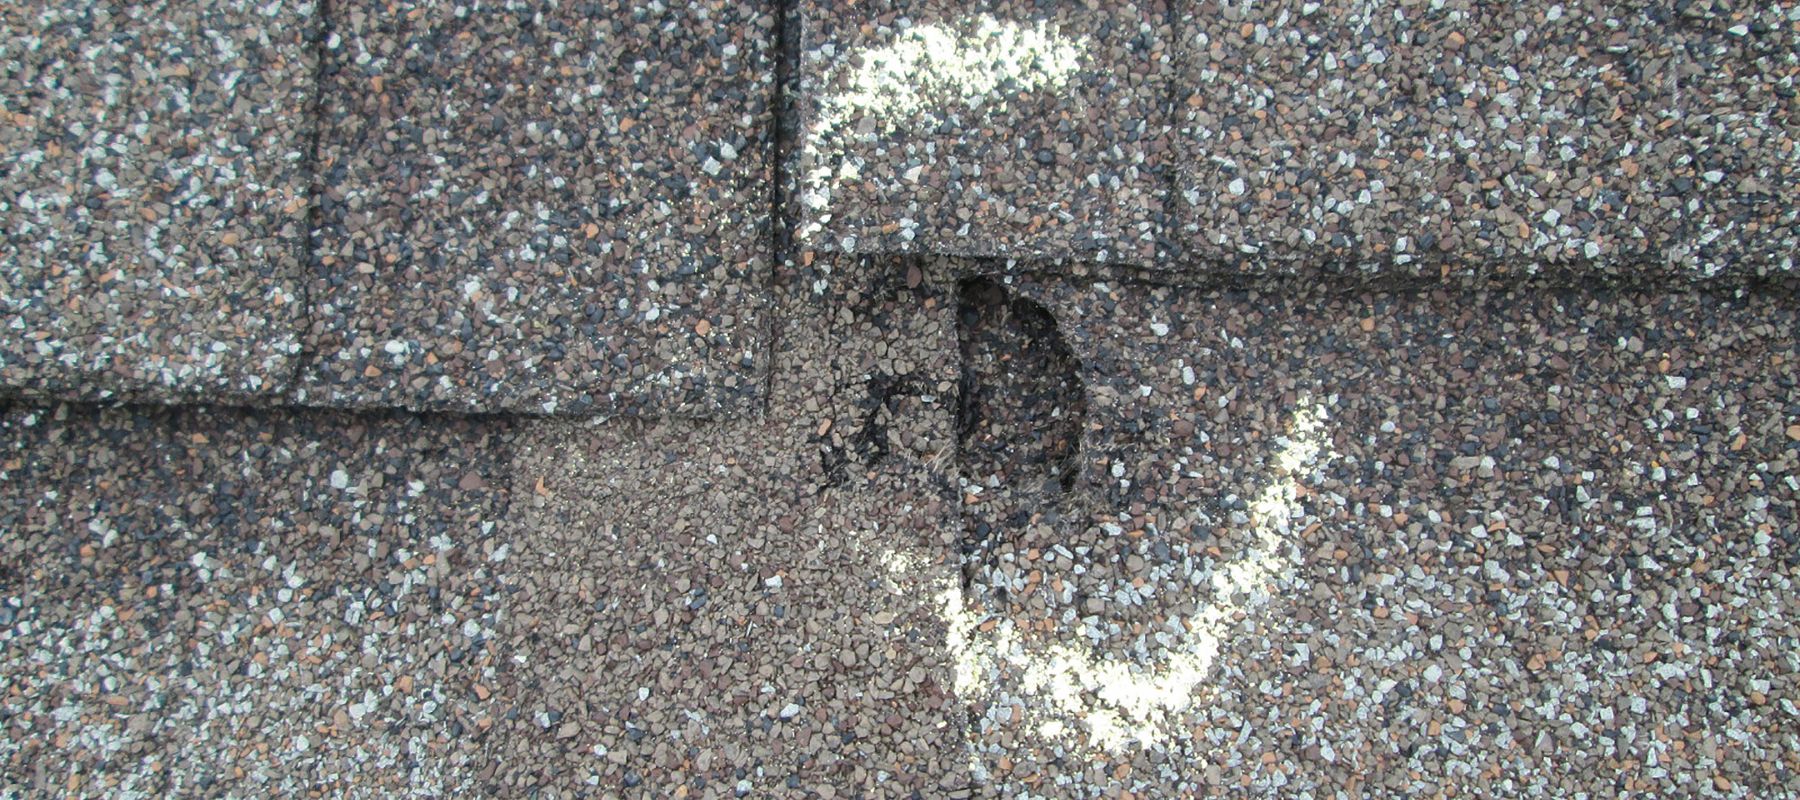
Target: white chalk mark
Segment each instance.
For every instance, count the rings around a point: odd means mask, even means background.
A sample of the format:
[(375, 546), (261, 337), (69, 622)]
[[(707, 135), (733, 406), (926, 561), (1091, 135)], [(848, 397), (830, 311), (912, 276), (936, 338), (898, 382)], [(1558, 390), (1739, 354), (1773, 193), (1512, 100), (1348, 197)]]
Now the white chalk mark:
[(849, 141), (865, 123), (877, 131), (889, 130), (930, 108), (957, 107), (980, 113), (1003, 107), (1007, 97), (1062, 86), (1080, 67), (1087, 43), (1062, 36), (1047, 21), (1024, 22), (1005, 20), (983, 13), (953, 21), (906, 28), (883, 46), (851, 49), (823, 74), (824, 90), (805, 136), (810, 162), (803, 171), (801, 201), (815, 219), (801, 230), (802, 237), (817, 231), (826, 218), (834, 184), (857, 176), (857, 163), (844, 157)]
[(947, 648), (956, 662), (956, 693), (967, 699), (991, 696), (1002, 666), (1018, 677), (1005, 690), (1041, 704), (1029, 711), (1041, 736), (1072, 739), (1082, 729), (1088, 741), (1114, 752), (1160, 744), (1174, 733), (1180, 713), (1190, 708), (1199, 687), (1209, 675), (1235, 616), (1262, 607), (1270, 599), (1266, 588), (1297, 564), (1298, 549), (1292, 539), (1294, 520), (1304, 518), (1298, 479), (1325, 454), (1325, 407), (1316, 405), (1297, 413), (1273, 460), (1271, 480), (1249, 509), (1255, 540), (1245, 555), (1212, 575), (1209, 603), (1186, 621), (1187, 634), (1176, 641), (1161, 664), (1151, 666), (1120, 659), (1097, 657), (1089, 649), (1023, 637), (1006, 619), (981, 632), (982, 612), (968, 605), (955, 585), (939, 594), (942, 612), (949, 625)]

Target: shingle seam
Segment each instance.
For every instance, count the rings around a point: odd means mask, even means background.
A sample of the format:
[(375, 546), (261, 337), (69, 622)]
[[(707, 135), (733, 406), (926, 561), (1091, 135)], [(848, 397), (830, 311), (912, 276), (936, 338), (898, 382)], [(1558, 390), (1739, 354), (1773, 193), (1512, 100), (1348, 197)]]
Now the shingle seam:
[[(781, 274), (791, 270), (794, 253), (794, 220), (788, 205), (791, 176), (787, 159), (797, 156), (795, 137), (799, 127), (794, 112), (794, 92), (790, 91), (792, 81), (796, 79), (799, 60), (797, 27), (800, 16), (793, 0), (776, 0), (774, 7), (774, 78), (771, 96), (770, 134), (768, 143), (769, 185), (769, 215), (766, 222), (769, 232), (770, 259), (764, 278), (764, 301), (773, 301)], [(776, 376), (775, 361), (783, 333), (782, 309), (771, 305), (765, 315), (766, 332), (763, 344), (765, 351), (761, 409), (766, 418), (772, 410)]]
[(1182, 263), (1184, 250), (1177, 205), (1180, 201), (1180, 189), (1174, 149), (1181, 123), (1180, 112), (1184, 82), (1180, 68), (1185, 61), (1185, 42), (1181, 34), (1183, 16), (1182, 11), (1190, 5), (1192, 0), (1170, 0), (1165, 10), (1169, 46), (1165, 56), (1168, 60), (1163, 103), (1164, 125), (1162, 133), (1164, 165), (1158, 180), (1155, 197), (1161, 209), (1161, 220), (1156, 235), (1158, 242), (1158, 258), (1169, 263)]
[(327, 124), (325, 106), (328, 61), (331, 57), (330, 39), (333, 34), (332, 0), (315, 0), (312, 48), (315, 56), (311, 83), (312, 93), (307, 111), (311, 124), (304, 170), (308, 204), (304, 230), (297, 245), (303, 278), (296, 287), (303, 312), (296, 323), (303, 327), (298, 336), (298, 351), (289, 362), (289, 368), (279, 395), (283, 404), (291, 406), (309, 405), (296, 396), (307, 373), (320, 357), (310, 332), (316, 315), (314, 288), (322, 268), (320, 255), (325, 173), (323, 157)]

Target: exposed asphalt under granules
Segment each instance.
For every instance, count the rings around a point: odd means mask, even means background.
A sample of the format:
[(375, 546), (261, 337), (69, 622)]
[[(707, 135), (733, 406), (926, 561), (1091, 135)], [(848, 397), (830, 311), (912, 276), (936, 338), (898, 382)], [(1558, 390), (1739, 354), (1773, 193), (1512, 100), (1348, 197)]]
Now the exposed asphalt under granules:
[(806, 1), (797, 4), (799, 61), (795, 89), (797, 121), (790, 176), (797, 245), (846, 252), (1056, 256), (1145, 264), (1166, 249), (1158, 237), (1168, 228), (1163, 215), (1171, 60), (1169, 11), (1166, 3), (954, 2), (891, 1), (851, 4)]
[(1379, 794), (1764, 796), (1792, 790), (1800, 764), (1800, 683), (1793, 581), (1800, 570), (1800, 348), (1792, 299), (1559, 292), (1526, 287), (1490, 292), (1350, 296), (1283, 284), (1264, 292), (1212, 292), (1050, 280), (1011, 287), (1051, 311), (1080, 364), (1089, 412), (1075, 493), (1084, 510), (1010, 529), (968, 596), (949, 606), (960, 697), (973, 704), (975, 776), (998, 795)]
[(314, 61), (310, 39), (319, 28), (311, 4), (265, 5), (230, 0), (187, 0), (130, 4), (7, 3), (0, 13), (0, 276), (0, 392), (98, 399), (138, 398), (159, 401), (269, 397), (283, 390), (299, 348), (298, 327), (307, 310), (301, 296)]
[(505, 655), (490, 645), (504, 588), (497, 580), (497, 525), (506, 507), (506, 423), (331, 413), (263, 413), (206, 409), (154, 410), (17, 406), (0, 423), (0, 622), (0, 795), (108, 797), (447, 794), (474, 750), (474, 736), (492, 724), (485, 699)]
[(616, 412), (696, 414), (741, 410), (765, 370), (761, 287), (768, 265), (775, 18), (769, 4), (725, 2), (487, 9), (433, 1), (392, 7), (329, 4), (319, 178), (322, 190), (308, 347), (316, 353), (294, 398), (308, 404), (574, 414)]
[(1793, 83), (1800, 72), (1800, 10), (1776, 8), (1712, 14), (1662, 3), (1436, 3), (1405, 8), (1370, 2), (1293, 0), (1273, 3), (1208, 3), (1179, 22), (1184, 96), (1180, 102), (1178, 207), (1187, 257), (1235, 264), (1243, 272), (1312, 272), (1321, 268), (1405, 274), (1555, 272), (1620, 276), (1743, 277), (1792, 272), (1797, 211), (1787, 202), (1800, 172), (1800, 126)]

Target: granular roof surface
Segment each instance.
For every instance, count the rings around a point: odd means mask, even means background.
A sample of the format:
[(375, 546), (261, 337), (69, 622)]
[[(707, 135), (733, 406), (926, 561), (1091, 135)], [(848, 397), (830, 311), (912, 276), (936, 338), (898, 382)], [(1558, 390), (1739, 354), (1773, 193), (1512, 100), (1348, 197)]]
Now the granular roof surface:
[(84, 6), (25, 0), (0, 11), (0, 796), (993, 797), (1800, 797), (1800, 303), (1795, 272), (1800, 10), (1790, 3), (1150, 2), (867, 0), (305, 3), (190, 0)]

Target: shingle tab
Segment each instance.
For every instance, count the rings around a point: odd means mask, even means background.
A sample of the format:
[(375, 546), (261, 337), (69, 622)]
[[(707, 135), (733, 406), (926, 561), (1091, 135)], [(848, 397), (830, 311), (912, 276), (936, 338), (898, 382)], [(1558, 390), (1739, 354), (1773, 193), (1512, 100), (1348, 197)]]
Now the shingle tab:
[(1800, 251), (1800, 208), (1792, 200), (1800, 182), (1800, 109), (1795, 82), (1800, 76), (1800, 8), (1770, 5), (1747, 12), (1696, 14), (1697, 4), (1685, 9), (1682, 30), (1686, 56), (1678, 88), (1687, 113), (1679, 134), (1693, 152), (1694, 169), (1703, 190), (1695, 193), (1696, 205), (1688, 211), (1697, 228), (1684, 261), (1703, 275), (1757, 275), (1793, 272), (1795, 252)]
[(920, 252), (977, 256), (1046, 256), (1145, 264), (1160, 253), (1168, 102), (1170, 18), (1167, 3), (957, 2), (894, 0), (852, 5), (810, 1), (798, 3), (799, 54), (792, 180), (799, 246), (843, 252)]
[(318, 352), (294, 397), (305, 403), (490, 411), (710, 413), (733, 408), (756, 392), (768, 238), (773, 18), (767, 3), (506, 4), (495, 7), (425, 0), (384, 7), (356, 5), (332, 8), (321, 171), (323, 190), (310, 347)]
[[(438, 751), (428, 770), (394, 769), (426, 739), (447, 740), (480, 713), (468, 686), (493, 672), (487, 647), (460, 632), (494, 625), (506, 592), (496, 575), (497, 520), (506, 515), (510, 422), (320, 411), (18, 405), (0, 412), (0, 673), (12, 688), (0, 712), (54, 727), (0, 737), (7, 791), (43, 794), (83, 792), (163, 796), (255, 794), (457, 792), (456, 774), (468, 748)], [(416, 678), (419, 695), (436, 699), (446, 713), (422, 715), (410, 690)], [(66, 743), (54, 758), (38, 748), (53, 741)]]
[(153, 400), (269, 396), (283, 389), (299, 349), (296, 320), (305, 310), (300, 297), (315, 65), (310, 39), (319, 29), (312, 3), (256, 4), (231, 0), (98, 4), (27, 1), (0, 10), (0, 229), (0, 384), (11, 393), (87, 398), (134, 397)]
[(1778, 266), (1793, 243), (1793, 215), (1770, 204), (1800, 164), (1790, 103), (1776, 95), (1797, 69), (1793, 55), (1767, 45), (1790, 35), (1779, 28), (1719, 34), (1702, 21), (1683, 22), (1655, 3), (1495, 4), (1456, 2), (1402, 9), (1381, 3), (1293, 1), (1251, 5), (1226, 4), (1184, 17), (1179, 34), (1184, 54), (1177, 192), (1186, 256), (1231, 272), (1303, 272), (1333, 269), (1409, 274), (1558, 270), (1574, 274), (1715, 276), (1741, 265), (1756, 275)]

